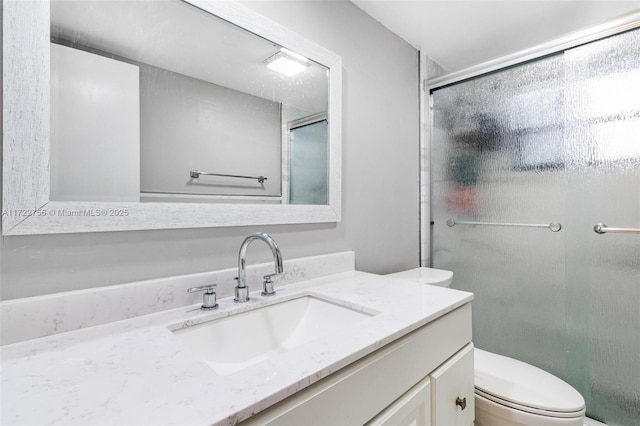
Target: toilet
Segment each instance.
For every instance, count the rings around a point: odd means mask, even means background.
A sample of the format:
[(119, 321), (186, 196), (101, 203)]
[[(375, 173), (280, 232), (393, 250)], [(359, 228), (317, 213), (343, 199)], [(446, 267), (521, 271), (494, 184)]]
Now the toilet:
[[(474, 352), (475, 374), (474, 380), (475, 390), (475, 426), (512, 426), (516, 425), (533, 426), (584, 426), (585, 402), (580, 393), (567, 383), (555, 376), (543, 370), (524, 362), (475, 348)], [(450, 287), (454, 272), (430, 268), (417, 268), (388, 275), (387, 276), (426, 284)]]

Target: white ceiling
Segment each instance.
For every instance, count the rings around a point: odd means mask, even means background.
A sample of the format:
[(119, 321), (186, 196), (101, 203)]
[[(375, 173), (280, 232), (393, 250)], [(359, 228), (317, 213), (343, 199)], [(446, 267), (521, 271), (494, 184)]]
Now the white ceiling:
[(265, 67), (261, 62), (279, 50), (279, 46), (185, 3), (174, 1), (116, 1), (52, 0), (51, 5), (51, 34), (59, 41), (72, 47), (93, 49), (126, 60), (150, 65), (204, 81), (212, 83), (297, 108), (309, 114), (327, 111), (327, 68), (312, 62), (304, 72), (292, 77), (285, 77)]
[(630, 1), (575, 1), (571, 0), (539, 1), (513, 0), (509, 1), (407, 0), (352, 0), (357, 6), (450, 72), (456, 71), (537, 45), (577, 30), (605, 22), (635, 10), (640, 10), (640, 0)]

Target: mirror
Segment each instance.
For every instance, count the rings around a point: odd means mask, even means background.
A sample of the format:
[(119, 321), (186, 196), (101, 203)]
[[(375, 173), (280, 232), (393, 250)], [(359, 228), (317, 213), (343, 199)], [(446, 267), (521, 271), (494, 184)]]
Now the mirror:
[[(327, 204), (326, 159), (327, 135), (321, 131), (309, 132), (295, 143), (295, 155), (291, 156), (292, 123), (306, 120), (305, 128), (322, 127), (321, 120), (309, 121), (313, 117), (326, 116), (328, 105), (327, 68), (182, 1), (111, 1), (53, 0), (51, 6), (51, 199), (62, 201), (148, 201), (251, 202)], [(316, 178), (299, 173), (307, 161), (318, 169), (319, 161), (324, 161)], [(282, 62), (297, 68), (271, 69)], [(282, 188), (301, 188), (283, 194)], [(307, 196), (307, 192), (321, 192), (314, 197)]]
[[(50, 2), (3, 2), (5, 83), (4, 104), (3, 231), (4, 235), (294, 223), (334, 222), (340, 219), (341, 60), (338, 56), (246, 8), (231, 2), (188, 0), (93, 2), (74, 0), (54, 0)], [(302, 71), (290, 76), (274, 70), (276, 59), (288, 59)]]

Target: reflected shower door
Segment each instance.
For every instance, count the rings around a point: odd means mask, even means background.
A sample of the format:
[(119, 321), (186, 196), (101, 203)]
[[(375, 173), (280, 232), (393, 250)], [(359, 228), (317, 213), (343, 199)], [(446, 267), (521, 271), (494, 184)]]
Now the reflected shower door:
[[(587, 401), (587, 414), (612, 426), (638, 424), (640, 405), (640, 234), (596, 234), (592, 227), (600, 221), (614, 227), (640, 227), (640, 31), (636, 30), (568, 50), (559, 54), (433, 91), (432, 166), (432, 266), (454, 271), (453, 287), (474, 292), (474, 341), (478, 347), (526, 361), (562, 378), (578, 389)], [(462, 224), (468, 222), (527, 224), (562, 223), (560, 233), (546, 228)], [(449, 218), (459, 223), (448, 227)]]
[(326, 120), (322, 120), (292, 128), (289, 132), (289, 174), (290, 178), (289, 191), (289, 203), (294, 204), (304, 204), (323, 205), (328, 204), (328, 142), (328, 125)]

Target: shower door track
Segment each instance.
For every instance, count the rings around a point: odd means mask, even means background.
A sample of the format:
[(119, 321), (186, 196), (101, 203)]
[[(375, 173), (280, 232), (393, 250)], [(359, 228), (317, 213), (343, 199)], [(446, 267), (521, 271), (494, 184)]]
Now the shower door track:
[(566, 35), (521, 51), (498, 58), (458, 71), (431, 78), (427, 78), (424, 82), (425, 91), (429, 92), (437, 88), (452, 84), (494, 71), (512, 66), (546, 56), (581, 45), (640, 27), (640, 11), (635, 11), (608, 22), (570, 33)]

